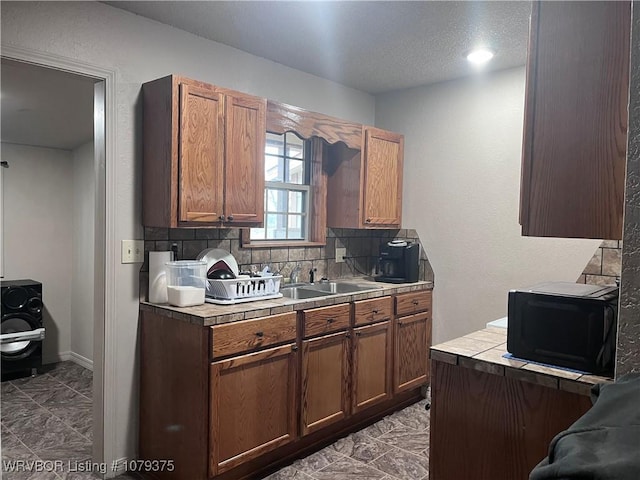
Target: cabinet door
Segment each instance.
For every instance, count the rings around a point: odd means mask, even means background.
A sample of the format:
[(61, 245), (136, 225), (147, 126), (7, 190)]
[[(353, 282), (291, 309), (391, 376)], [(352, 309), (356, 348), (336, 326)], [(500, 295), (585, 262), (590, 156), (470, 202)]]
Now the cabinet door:
[(392, 361), (391, 354), (392, 350), (391, 321), (386, 321), (381, 323), (354, 329), (353, 344), (353, 359), (352, 412), (356, 413), (370, 406), (391, 398), (392, 393), (391, 380), (391, 373)]
[(345, 418), (348, 414), (349, 341), (347, 332), (341, 332), (314, 339), (302, 341), (302, 391), (301, 418), (302, 434), (306, 435)]
[(527, 73), (520, 215), (523, 235), (609, 239), (620, 239), (622, 234), (627, 132), (630, 28), (630, 2), (533, 2)]
[(426, 312), (404, 317), (400, 317), (395, 320), (394, 336), (395, 340), (394, 351), (394, 394), (420, 386), (429, 381), (428, 360), (431, 324), (430, 315)]
[(210, 369), (210, 457), (209, 461), (210, 475), (214, 476), (294, 440), (296, 436), (296, 397), (295, 393), (297, 361), (295, 346), (291, 344), (212, 363)]
[(266, 122), (266, 100), (257, 97), (236, 95), (226, 95), (225, 102), (226, 135), (225, 194), (225, 216), (227, 221), (244, 225), (257, 225), (262, 224), (264, 217), (264, 161)]
[(370, 127), (365, 130), (363, 193), (363, 216), (362, 221), (364, 226), (374, 227), (395, 226), (400, 226), (401, 220), (402, 190), (403, 158), (403, 149), (404, 137), (401, 135)]
[(218, 222), (223, 212), (224, 136), (223, 111), (223, 95), (208, 90), (184, 83), (180, 85), (180, 114), (179, 159), (178, 173), (179, 177), (179, 222)]

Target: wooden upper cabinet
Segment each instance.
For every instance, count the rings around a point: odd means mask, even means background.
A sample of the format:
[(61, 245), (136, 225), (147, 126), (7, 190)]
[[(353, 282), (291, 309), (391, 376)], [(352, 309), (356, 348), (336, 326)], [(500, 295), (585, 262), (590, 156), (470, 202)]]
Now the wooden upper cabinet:
[(340, 143), (330, 146), (326, 169), (328, 174), (327, 215), (327, 226), (337, 228), (401, 228), (404, 139), (402, 135), (363, 125), (362, 143), (360, 151)]
[(549, 2), (533, 3), (527, 69), (520, 217), (523, 235), (607, 239), (620, 239), (622, 234), (627, 132), (630, 28), (630, 1), (609, 2)]
[(143, 160), (143, 225), (157, 227), (206, 226), (257, 226), (264, 221), (264, 162), (266, 107), (267, 100), (178, 76), (173, 75), (143, 84), (144, 119), (143, 124), (144, 149)]
[(403, 152), (404, 137), (401, 135), (370, 127), (366, 127), (364, 133), (364, 164), (362, 182), (363, 197), (362, 202), (362, 222), (367, 226), (400, 227), (401, 221), (402, 190)]
[(224, 194), (222, 181), (224, 173), (224, 134), (223, 111), (223, 95), (210, 90), (183, 83), (179, 85), (180, 95), (180, 122), (178, 176), (179, 174), (179, 222), (216, 222), (223, 213)]
[(225, 112), (226, 124), (226, 157), (225, 188), (226, 197), (225, 202), (226, 221), (245, 224), (262, 224), (264, 215), (264, 202), (265, 174), (264, 169), (266, 100), (246, 95), (226, 95)]

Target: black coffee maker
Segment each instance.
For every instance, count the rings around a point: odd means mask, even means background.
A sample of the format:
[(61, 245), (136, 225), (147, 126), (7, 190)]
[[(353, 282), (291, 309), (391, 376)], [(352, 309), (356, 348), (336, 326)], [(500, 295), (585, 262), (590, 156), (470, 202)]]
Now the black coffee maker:
[(395, 240), (381, 244), (379, 248), (379, 255), (375, 273), (379, 275), (374, 278), (377, 281), (391, 283), (406, 283), (417, 282), (419, 277), (419, 244), (401, 240)]

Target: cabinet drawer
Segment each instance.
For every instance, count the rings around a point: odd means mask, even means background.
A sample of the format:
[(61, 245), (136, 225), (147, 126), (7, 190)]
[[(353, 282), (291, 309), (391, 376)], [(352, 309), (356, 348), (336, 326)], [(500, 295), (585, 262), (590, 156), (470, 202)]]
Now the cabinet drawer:
[(392, 302), (391, 297), (384, 297), (368, 300), (358, 301), (354, 302), (354, 309), (355, 325), (362, 325), (384, 320), (390, 318), (392, 313)]
[(395, 313), (399, 316), (416, 314), (414, 313), (425, 311), (430, 311), (431, 309), (432, 298), (431, 291), (427, 290), (428, 291), (422, 291), (414, 292), (398, 295), (395, 298)]
[(289, 313), (213, 326), (211, 330), (212, 350), (213, 358), (249, 351), (254, 349), (288, 341), (296, 341), (296, 312)]
[(303, 336), (306, 337), (337, 331), (348, 328), (350, 319), (350, 304), (342, 304), (340, 305), (325, 307), (303, 311)]

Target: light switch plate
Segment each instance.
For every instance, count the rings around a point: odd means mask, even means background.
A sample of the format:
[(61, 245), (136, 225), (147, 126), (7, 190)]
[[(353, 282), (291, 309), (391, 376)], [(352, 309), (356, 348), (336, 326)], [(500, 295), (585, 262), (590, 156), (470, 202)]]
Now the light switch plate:
[(122, 240), (122, 258), (121, 263), (144, 263), (144, 240)]
[(340, 263), (345, 261), (343, 257), (347, 256), (346, 255), (346, 248), (336, 248), (336, 257), (335, 261), (336, 263)]

